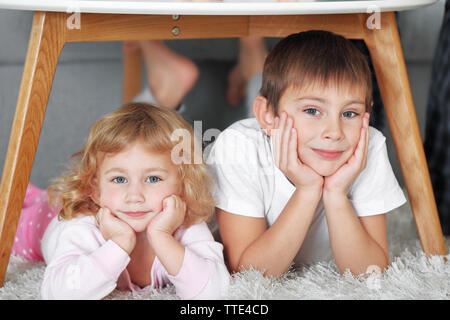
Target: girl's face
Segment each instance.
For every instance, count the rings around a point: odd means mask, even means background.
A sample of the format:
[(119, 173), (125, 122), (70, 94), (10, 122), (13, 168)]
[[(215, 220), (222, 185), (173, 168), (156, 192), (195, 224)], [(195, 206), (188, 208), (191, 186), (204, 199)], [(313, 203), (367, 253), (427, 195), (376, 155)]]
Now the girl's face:
[(279, 114), (284, 111), (293, 118), (298, 137), (298, 151), (300, 160), (321, 175), (326, 176), (331, 175), (347, 161), (353, 153), (359, 140), (365, 108), (365, 93), (362, 88), (347, 86), (336, 86), (330, 85), (326, 87), (316, 85), (300, 90), (290, 86), (280, 98)]
[(143, 142), (137, 140), (120, 152), (115, 154), (106, 154), (97, 171), (97, 183), (98, 189), (95, 197), (99, 205), (110, 210), (115, 216), (128, 224), (137, 232), (145, 231), (149, 223), (155, 215), (162, 211), (162, 203), (165, 198), (174, 194), (180, 196), (182, 190), (182, 186), (178, 168), (171, 160), (170, 153), (159, 153), (150, 151)]

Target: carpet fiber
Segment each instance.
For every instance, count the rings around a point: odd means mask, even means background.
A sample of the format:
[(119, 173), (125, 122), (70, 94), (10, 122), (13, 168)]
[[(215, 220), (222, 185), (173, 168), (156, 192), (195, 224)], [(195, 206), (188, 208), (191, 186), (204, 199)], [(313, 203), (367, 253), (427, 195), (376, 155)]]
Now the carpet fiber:
[[(389, 241), (391, 262), (387, 270), (382, 274), (373, 274), (368, 277), (355, 277), (348, 273), (340, 275), (334, 262), (322, 263), (298, 270), (291, 270), (279, 279), (263, 277), (260, 272), (253, 270), (237, 273), (232, 276), (231, 284), (228, 294), (229, 300), (264, 299), (416, 299), (441, 299), (450, 300), (450, 262), (446, 262), (443, 256), (435, 256), (428, 258), (422, 251), (409, 205), (405, 205), (387, 215)], [(11, 256), (4, 285), (0, 290), (0, 300), (11, 299), (40, 299), (39, 289), (45, 268), (43, 263), (31, 262), (17, 256)], [(114, 290), (106, 299), (148, 300), (161, 299), (176, 299), (172, 285), (162, 289), (153, 289), (149, 288), (142, 294)], [(450, 252), (450, 240), (447, 236), (446, 243), (447, 252)], [(445, 257), (450, 260), (450, 254)]]

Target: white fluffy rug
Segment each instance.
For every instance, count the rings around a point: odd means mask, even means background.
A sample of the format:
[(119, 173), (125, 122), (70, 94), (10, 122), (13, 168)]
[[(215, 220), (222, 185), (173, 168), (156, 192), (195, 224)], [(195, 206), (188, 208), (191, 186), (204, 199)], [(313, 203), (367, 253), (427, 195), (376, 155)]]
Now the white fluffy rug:
[[(367, 278), (356, 278), (349, 273), (340, 276), (334, 262), (317, 264), (305, 269), (287, 272), (282, 278), (264, 278), (259, 271), (249, 271), (233, 274), (228, 296), (230, 300), (263, 299), (379, 299), (441, 299), (450, 300), (450, 262), (446, 262), (443, 256), (426, 257), (421, 248), (410, 207), (407, 204), (387, 215), (391, 262), (389, 268), (382, 274), (373, 274)], [(20, 257), (11, 256), (6, 276), (4, 287), (0, 289), (0, 300), (11, 299), (40, 299), (39, 290), (45, 267), (43, 263), (30, 262)], [(137, 294), (115, 290), (106, 299), (148, 300), (161, 299), (177, 299), (171, 286), (160, 290), (150, 289), (143, 294)], [(446, 243), (447, 252), (450, 252), (450, 238), (447, 236)], [(450, 255), (445, 256), (450, 261)]]

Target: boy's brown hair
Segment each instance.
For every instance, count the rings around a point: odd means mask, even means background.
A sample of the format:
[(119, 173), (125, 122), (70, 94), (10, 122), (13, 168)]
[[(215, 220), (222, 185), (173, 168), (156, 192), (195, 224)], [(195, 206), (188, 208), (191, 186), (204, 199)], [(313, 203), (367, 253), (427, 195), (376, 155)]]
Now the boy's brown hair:
[(371, 72), (366, 58), (351, 41), (342, 36), (326, 31), (312, 30), (291, 35), (281, 40), (270, 52), (264, 63), (262, 86), (259, 94), (267, 99), (267, 103), (275, 115), (278, 114), (278, 106), (282, 95), (289, 86), (293, 85), (300, 88), (314, 84), (326, 86), (331, 83), (339, 84), (343, 81), (349, 84), (364, 88), (366, 95), (365, 103), (367, 112), (370, 112), (372, 101), (372, 83)]

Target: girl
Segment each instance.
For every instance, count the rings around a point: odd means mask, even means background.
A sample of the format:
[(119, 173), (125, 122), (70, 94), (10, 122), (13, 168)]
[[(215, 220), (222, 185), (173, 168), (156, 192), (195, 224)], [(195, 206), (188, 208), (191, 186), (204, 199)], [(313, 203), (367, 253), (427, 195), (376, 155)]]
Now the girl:
[[(34, 259), (43, 258), (47, 264), (41, 289), (42, 299), (102, 299), (116, 288), (139, 292), (144, 286), (161, 287), (170, 282), (174, 285), (177, 295), (183, 299), (202, 299), (221, 298), (229, 283), (229, 274), (223, 260), (222, 245), (215, 242), (205, 222), (214, 212), (214, 202), (210, 193), (210, 179), (204, 164), (192, 164), (195, 139), (181, 152), (174, 152), (177, 141), (171, 138), (175, 130), (187, 133), (191, 139), (194, 135), (191, 127), (173, 111), (142, 103), (133, 103), (123, 106), (96, 122), (92, 128), (83, 149), (74, 155), (75, 161), (68, 172), (49, 188), (49, 204), (45, 199), (45, 192), (29, 185), (13, 252)], [(59, 211), (58, 215), (45, 227), (51, 217)], [(42, 235), (41, 246), (38, 238)]]

